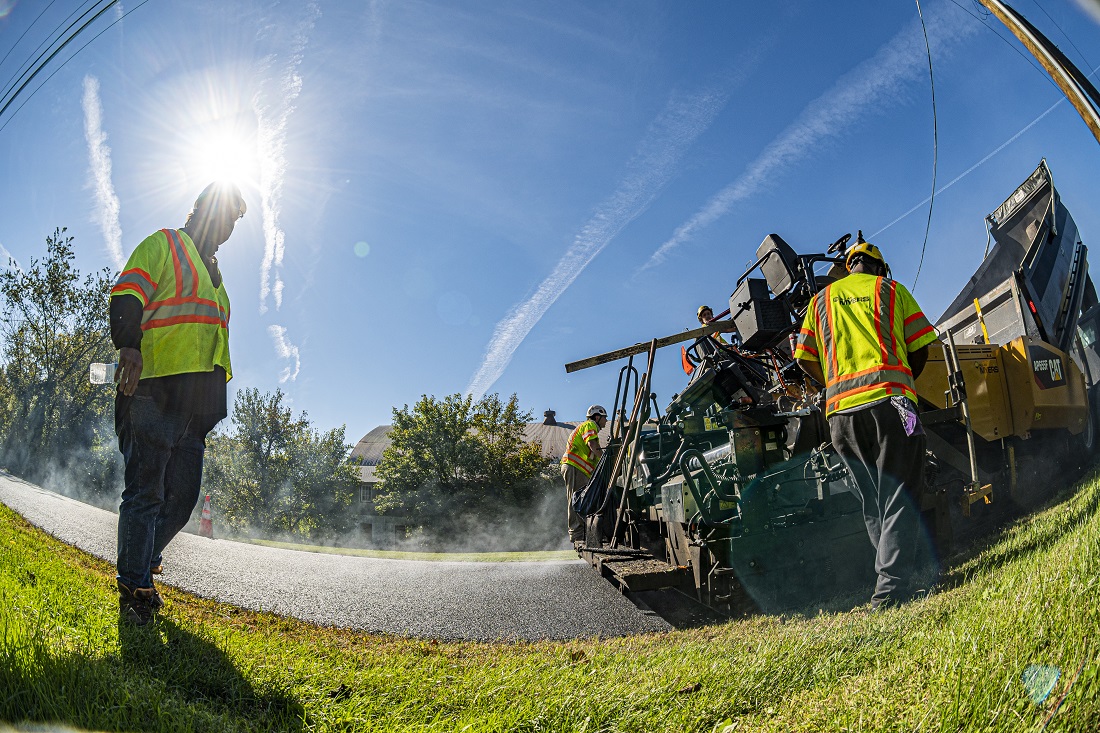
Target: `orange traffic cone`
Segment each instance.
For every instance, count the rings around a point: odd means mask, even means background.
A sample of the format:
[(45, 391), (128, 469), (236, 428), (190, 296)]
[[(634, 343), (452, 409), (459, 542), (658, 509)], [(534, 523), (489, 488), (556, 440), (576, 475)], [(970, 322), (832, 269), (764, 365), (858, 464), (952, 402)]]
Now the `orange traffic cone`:
[(210, 495), (206, 495), (201, 514), (199, 532), (200, 536), (213, 539), (211, 503)]

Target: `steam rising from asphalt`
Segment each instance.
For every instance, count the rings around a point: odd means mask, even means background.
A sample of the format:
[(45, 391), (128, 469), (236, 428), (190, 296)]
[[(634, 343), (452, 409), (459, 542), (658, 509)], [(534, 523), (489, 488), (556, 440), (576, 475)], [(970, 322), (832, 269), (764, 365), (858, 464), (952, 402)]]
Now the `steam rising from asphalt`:
[[(381, 549), (414, 552), (529, 552), (572, 549), (567, 537), (565, 514), (565, 497), (559, 480), (555, 481), (548, 475), (540, 482), (540, 499), (527, 511), (503, 509), (496, 521), (488, 523), (481, 519), (471, 518), (459, 522), (458, 529), (444, 534), (433, 533), (430, 528), (408, 539), (395, 542), (368, 542), (358, 529), (342, 534), (313, 539), (287, 533), (271, 532), (249, 527), (230, 532), (228, 536), (325, 547)], [(215, 533), (226, 535), (227, 531), (217, 526), (217, 496), (214, 496)], [(343, 510), (349, 512), (357, 512), (357, 502)], [(201, 501), (193, 516), (197, 517), (201, 507)], [(395, 518), (389, 517), (389, 524), (394, 523)], [(373, 535), (377, 541), (377, 529)]]
[(111, 150), (106, 144), (106, 135), (102, 129), (102, 109), (99, 96), (99, 83), (96, 77), (89, 75), (84, 77), (82, 103), (84, 114), (84, 128), (97, 205), (96, 218), (116, 270), (121, 270), (126, 262), (121, 243), (122, 235), (119, 218), (120, 202), (112, 184), (112, 169)]
[[(877, 110), (886, 110), (896, 103), (908, 84), (923, 79), (927, 74), (927, 56), (920, 27), (914, 22), (897, 34), (871, 57), (840, 78), (831, 89), (808, 104), (793, 123), (775, 138), (735, 181), (721, 190), (690, 218), (676, 229), (671, 237), (660, 246), (640, 269), (644, 270), (659, 265), (678, 247), (688, 241), (700, 230), (728, 213), (734, 205), (754, 195), (776, 181), (781, 174), (805, 157), (816, 152)], [(928, 31), (940, 60), (962, 41), (977, 32), (980, 26), (962, 22), (958, 14), (941, 2), (939, 12), (928, 17)]]
[[(290, 57), (276, 76), (267, 76), (253, 100), (253, 106), (258, 122), (258, 141), (260, 164), (260, 189), (265, 248), (261, 266), (260, 313), (267, 312), (267, 297), (273, 294), (276, 310), (281, 308), (284, 284), (280, 274), (285, 250), (285, 234), (279, 222), (284, 179), (286, 171), (286, 142), (287, 124), (302, 87), (302, 78), (298, 72), (310, 34), (320, 14), (320, 8), (314, 1), (306, 5), (306, 16), (296, 27), (290, 45)], [(275, 55), (269, 55), (262, 63), (265, 71), (275, 64)]]
[(466, 389), (476, 400), (484, 395), (503, 373), (519, 346), (534, 326), (588, 265), (628, 224), (645, 211), (676, 172), (679, 159), (701, 133), (707, 129), (729, 98), (726, 92), (707, 91), (699, 94), (673, 97), (649, 128), (627, 168), (627, 173), (613, 194), (598, 207), (595, 213), (575, 236), (571, 245), (531, 298), (517, 305), (497, 324), (480, 366)]

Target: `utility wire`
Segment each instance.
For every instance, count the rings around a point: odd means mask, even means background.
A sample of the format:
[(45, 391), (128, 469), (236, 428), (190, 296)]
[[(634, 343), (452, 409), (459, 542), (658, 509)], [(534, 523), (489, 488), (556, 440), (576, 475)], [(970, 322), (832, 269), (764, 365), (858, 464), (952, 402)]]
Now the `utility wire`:
[(150, 0), (143, 0), (109, 24), (79, 48), (45, 79), (41, 85), (35, 89), (0, 127), (0, 133), (4, 130), (11, 121), (18, 113), (49, 80), (82, 51), (109, 29), (120, 22), (132, 13), (146, 4)]
[(938, 128), (932, 60), (927, 30), (919, 0), (915, 0), (925, 40), (931, 91), (931, 100), (933, 123), (933, 158), (932, 191), (929, 203), (928, 215), (925, 234), (918, 266), (911, 290), (915, 291), (918, 278), (922, 267), (928, 241), (935, 197), (938, 166)]
[[(1037, 64), (1034, 58), (1022, 52), (1013, 42), (1002, 36), (996, 27), (991, 26), (980, 17), (961, 5), (957, 0), (949, 0), (954, 4), (988, 29), (999, 39), (1004, 43), (1036, 70), (1044, 80), (1056, 89), (1061, 96), (1062, 91), (1043, 69)], [(988, 17), (992, 14), (987, 11), (984, 15)]]
[[(110, 2), (63, 42), (42, 64), (38, 66), (0, 109), (0, 118), (4, 113), (18, 97), (18, 96), (43, 68), (81, 32), (119, 1), (117, 0), (110, 0)], [(1, 132), (20, 109), (30, 100), (45, 83), (89, 44), (125, 17), (132, 11), (145, 4), (148, 0), (144, 0), (140, 4), (123, 15), (110, 24), (67, 59), (45, 79), (13, 113), (0, 129)]]
[(34, 26), (42, 16), (57, 0), (51, 0), (35, 19), (23, 32), (0, 61), (0, 67), (2, 65), (26, 35)]
[[(83, 10), (80, 5), (57, 25), (31, 53), (19, 68), (5, 83), (6, 88), (0, 96), (0, 100), (7, 98), (22, 78), (24, 78), (57, 42), (62, 37), (75, 25), (80, 22), (80, 18), (62, 32), (61, 27), (79, 13), (81, 13), (81, 19), (94, 9), (101, 0), (91, 0), (88, 8)], [(36, 59), (31, 59), (38, 51), (43, 51)]]
[(1039, 4), (1038, 0), (1034, 0), (1034, 3), (1060, 32), (1079, 55), (1087, 67), (1091, 68), (1092, 66), (1085, 54), (1081, 50), (1073, 41), (1069, 35), (1051, 15)]

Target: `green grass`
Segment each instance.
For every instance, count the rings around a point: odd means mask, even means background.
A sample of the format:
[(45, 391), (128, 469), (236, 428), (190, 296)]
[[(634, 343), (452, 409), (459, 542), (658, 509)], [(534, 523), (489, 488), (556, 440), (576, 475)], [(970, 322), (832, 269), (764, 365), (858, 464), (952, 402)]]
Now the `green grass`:
[(286, 549), (322, 553), (385, 559), (425, 561), (439, 562), (443, 561), (458, 562), (537, 562), (575, 560), (579, 557), (574, 550), (539, 551), (481, 552), (420, 552), (348, 548), (294, 543), (259, 539), (243, 540), (253, 544)]
[[(119, 629), (110, 566), (47, 537), (5, 509), (0, 510), (0, 721), (42, 721), (98, 730), (226, 731), (468, 730), (473, 731), (872, 731), (1038, 731), (1053, 712), (1046, 731), (1100, 730), (1100, 479), (1095, 475), (1056, 505), (1008, 529), (953, 568), (942, 593), (872, 617), (858, 611), (809, 617), (762, 617), (694, 630), (629, 638), (512, 644), (446, 643), (379, 636), (326, 628), (243, 610), (166, 589), (167, 613), (156, 629)], [(1030, 701), (1020, 675), (1032, 664), (1057, 666), (1063, 673), (1051, 697), (1040, 706)]]

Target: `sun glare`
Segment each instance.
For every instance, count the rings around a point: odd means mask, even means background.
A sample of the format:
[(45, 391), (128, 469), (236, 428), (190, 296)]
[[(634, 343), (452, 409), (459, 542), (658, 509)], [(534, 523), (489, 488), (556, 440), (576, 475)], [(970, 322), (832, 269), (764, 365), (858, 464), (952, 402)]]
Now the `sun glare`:
[(206, 134), (195, 147), (194, 171), (200, 180), (216, 180), (231, 181), (241, 185), (253, 183), (257, 179), (258, 161), (255, 141), (233, 130), (217, 130)]

